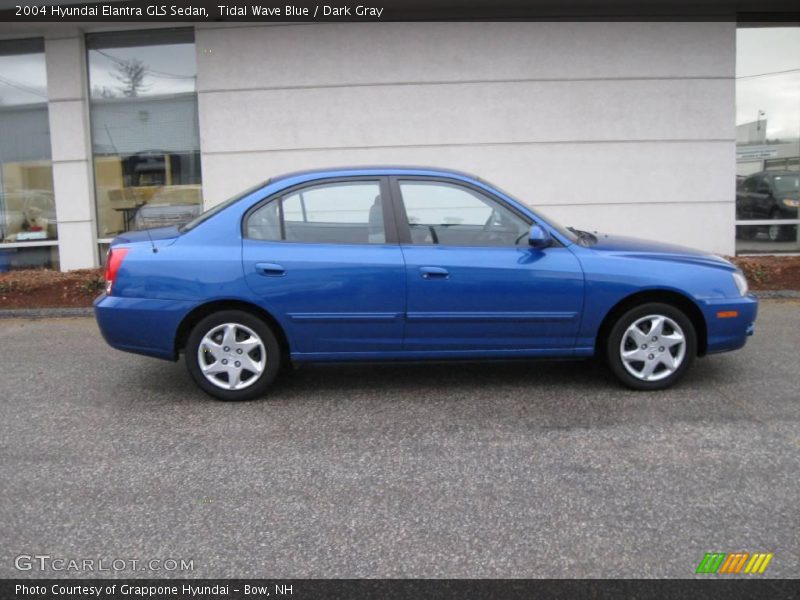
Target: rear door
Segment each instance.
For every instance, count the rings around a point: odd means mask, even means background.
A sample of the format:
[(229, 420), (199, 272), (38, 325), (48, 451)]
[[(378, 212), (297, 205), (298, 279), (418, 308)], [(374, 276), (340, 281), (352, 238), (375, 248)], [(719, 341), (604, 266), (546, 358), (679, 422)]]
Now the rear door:
[(309, 358), (333, 358), (337, 355), (401, 350), (403, 327), (402, 317), (405, 309), (405, 278), (403, 258), (397, 240), (386, 179), (374, 178), (345, 178), (313, 182), (293, 188), (258, 205), (246, 215), (243, 230), (243, 264), (247, 283), (267, 308), (281, 319), (294, 344), (293, 351)]
[(405, 259), (408, 296), (404, 349), (411, 352), (428, 351), (457, 355), (490, 351), (525, 351), (571, 349), (574, 345), (583, 303), (583, 274), (579, 262), (569, 249), (558, 244), (540, 251), (528, 246), (528, 232), (533, 221), (484, 191), (460, 182), (421, 178), (398, 178), (392, 180), (393, 195), (398, 201), (397, 219)]
[(772, 195), (770, 183), (765, 176), (760, 176), (756, 178), (754, 191), (750, 194), (753, 217), (761, 219), (766, 219), (771, 218), (773, 209), (775, 205)]

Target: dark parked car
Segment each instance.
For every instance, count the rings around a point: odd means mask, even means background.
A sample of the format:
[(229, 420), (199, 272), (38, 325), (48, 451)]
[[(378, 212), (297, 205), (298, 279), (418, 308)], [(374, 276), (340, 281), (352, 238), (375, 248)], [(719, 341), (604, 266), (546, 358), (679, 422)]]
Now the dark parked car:
[[(765, 171), (748, 176), (737, 189), (736, 196), (736, 220), (762, 220), (797, 219), (800, 202), (800, 173), (787, 171)], [(796, 225), (770, 225), (765, 227), (770, 242), (796, 239)], [(757, 226), (739, 226), (739, 237), (753, 237), (757, 231)]]
[(641, 390), (663, 389), (679, 380), (697, 356), (740, 349), (753, 332), (758, 306), (741, 271), (725, 259), (675, 245), (593, 233), (560, 226), (483, 180), (457, 172), (416, 168), (375, 167), (304, 172), (274, 178), (210, 210), (183, 226), (125, 233), (112, 241), (107, 260), (107, 292), (95, 301), (96, 317), (105, 339), (115, 348), (175, 361), (183, 352), (191, 376), (204, 391), (223, 400), (249, 399), (264, 393), (286, 362), (473, 359), (601, 356), (624, 385)]

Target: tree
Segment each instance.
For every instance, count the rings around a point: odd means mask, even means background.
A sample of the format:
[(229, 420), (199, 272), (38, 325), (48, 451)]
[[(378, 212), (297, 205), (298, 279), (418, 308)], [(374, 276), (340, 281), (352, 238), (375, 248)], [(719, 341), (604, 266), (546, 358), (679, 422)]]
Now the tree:
[(113, 98), (117, 96), (116, 92), (111, 88), (104, 86), (94, 85), (91, 94), (93, 98), (105, 98), (103, 99)]
[(144, 62), (136, 58), (126, 60), (120, 60), (115, 65), (117, 72), (112, 75), (123, 84), (120, 88), (123, 95), (127, 97), (137, 97), (141, 91), (146, 91), (150, 86), (145, 84), (144, 80), (148, 69)]

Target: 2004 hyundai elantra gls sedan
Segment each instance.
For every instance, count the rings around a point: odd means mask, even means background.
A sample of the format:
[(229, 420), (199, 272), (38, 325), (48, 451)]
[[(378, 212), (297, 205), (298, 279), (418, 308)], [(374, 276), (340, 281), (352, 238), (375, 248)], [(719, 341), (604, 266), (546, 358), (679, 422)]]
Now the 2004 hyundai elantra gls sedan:
[(301, 172), (274, 178), (208, 211), (183, 226), (125, 233), (112, 241), (106, 262), (107, 289), (95, 302), (96, 319), (107, 342), (118, 349), (175, 361), (183, 352), (190, 375), (203, 390), (221, 400), (249, 399), (262, 395), (289, 362), (470, 359), (600, 356), (622, 383), (634, 389), (657, 390), (675, 384), (698, 356), (741, 348), (753, 331), (758, 307), (742, 273), (725, 259), (683, 247), (563, 228), (485, 181), (462, 173), (430, 169), (374, 167)]

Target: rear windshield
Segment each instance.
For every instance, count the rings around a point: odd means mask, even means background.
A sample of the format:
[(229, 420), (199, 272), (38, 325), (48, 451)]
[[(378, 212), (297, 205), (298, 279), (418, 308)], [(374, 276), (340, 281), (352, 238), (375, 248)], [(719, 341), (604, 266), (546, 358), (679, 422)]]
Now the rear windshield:
[(183, 233), (189, 231), (238, 201), (268, 184), (270, 180), (266, 180), (251, 187), (244, 191), (221, 203), (216, 205), (202, 213), (192, 220), (179, 227), (179, 231)]

